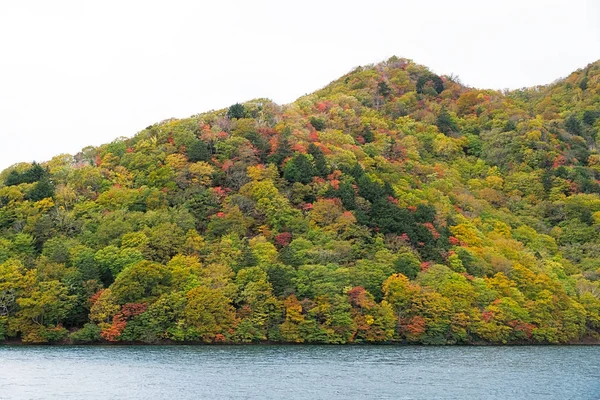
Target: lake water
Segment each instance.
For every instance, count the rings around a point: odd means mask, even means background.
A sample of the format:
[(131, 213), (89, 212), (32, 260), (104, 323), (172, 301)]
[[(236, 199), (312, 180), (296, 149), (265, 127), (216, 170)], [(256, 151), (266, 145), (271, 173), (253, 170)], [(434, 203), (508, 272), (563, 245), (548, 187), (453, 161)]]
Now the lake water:
[(600, 347), (589, 346), (481, 347), (339, 346), (259, 346), (128, 346), (50, 347), (0, 346), (0, 399), (230, 399), (561, 399), (600, 399)]

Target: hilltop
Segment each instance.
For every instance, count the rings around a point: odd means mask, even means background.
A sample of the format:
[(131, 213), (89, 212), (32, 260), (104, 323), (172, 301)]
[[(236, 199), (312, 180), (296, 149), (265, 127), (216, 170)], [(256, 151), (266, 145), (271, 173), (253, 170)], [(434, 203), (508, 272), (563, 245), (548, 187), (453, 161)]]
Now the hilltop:
[(475, 343), (563, 343), (600, 338), (600, 136), (600, 61), (549, 85), (506, 92), (468, 88), (455, 77), (437, 75), (410, 60), (394, 57), (378, 64), (359, 67), (317, 91), (285, 106), (262, 98), (182, 119), (171, 119), (149, 126), (131, 138), (120, 138), (104, 146), (86, 148), (74, 156), (63, 154), (43, 163), (21, 163), (0, 172), (0, 338), (31, 343), (60, 342), (252, 342), (337, 343), (392, 342), (436, 344)]

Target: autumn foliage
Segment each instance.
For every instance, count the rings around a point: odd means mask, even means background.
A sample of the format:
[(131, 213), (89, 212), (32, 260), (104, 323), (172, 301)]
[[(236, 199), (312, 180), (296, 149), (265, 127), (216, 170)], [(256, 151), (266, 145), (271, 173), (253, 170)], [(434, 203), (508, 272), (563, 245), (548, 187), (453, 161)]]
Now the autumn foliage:
[(278, 342), (301, 343), (567, 343), (600, 338), (600, 63), (595, 63), (547, 86), (503, 92), (465, 87), (454, 77), (437, 75), (410, 60), (393, 57), (379, 64), (359, 67), (321, 89), (284, 106), (261, 98), (181, 119), (169, 119), (147, 127), (134, 136), (40, 163), (19, 163), (0, 173), (0, 338), (26, 342), (227, 343)]

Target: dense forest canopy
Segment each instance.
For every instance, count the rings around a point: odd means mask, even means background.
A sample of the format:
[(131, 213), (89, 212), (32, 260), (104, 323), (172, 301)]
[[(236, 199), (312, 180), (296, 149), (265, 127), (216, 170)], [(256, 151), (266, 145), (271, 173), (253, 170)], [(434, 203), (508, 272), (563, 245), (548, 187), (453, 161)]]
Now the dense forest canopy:
[(253, 342), (336, 343), (391, 342), (435, 344), (474, 343), (558, 343), (600, 338), (600, 62), (594, 63), (550, 85), (507, 92), (467, 88), (455, 77), (437, 75), (410, 60), (393, 57), (382, 63), (357, 68), (317, 92), (284, 106), (263, 98), (179, 120), (167, 120), (147, 127), (132, 138), (121, 138), (100, 147), (87, 147), (74, 156), (63, 154), (43, 163), (20, 163), (0, 173), (0, 340), (20, 340), (27, 343), (66, 342)]

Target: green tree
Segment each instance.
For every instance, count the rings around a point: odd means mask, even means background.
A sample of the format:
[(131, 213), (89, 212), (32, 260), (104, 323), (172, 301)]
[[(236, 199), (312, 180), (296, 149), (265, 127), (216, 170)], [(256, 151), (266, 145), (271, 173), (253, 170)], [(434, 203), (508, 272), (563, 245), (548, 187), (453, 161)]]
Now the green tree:
[(204, 141), (199, 140), (195, 140), (186, 148), (188, 159), (192, 162), (205, 161), (209, 161), (211, 157), (211, 153), (208, 146)]
[(227, 112), (227, 117), (230, 119), (240, 119), (245, 117), (246, 115), (246, 110), (243, 104), (237, 103), (231, 106), (230, 106)]
[(447, 135), (449, 134), (456, 133), (460, 130), (453, 116), (443, 107), (437, 117), (436, 121), (436, 125), (441, 132)]
[(578, 118), (573, 114), (572, 114), (566, 119), (565, 124), (565, 128), (570, 134), (575, 135), (581, 135), (582, 133), (582, 127), (580, 122)]
[(313, 117), (310, 118), (310, 122), (313, 127), (316, 131), (321, 131), (325, 128), (326, 124), (325, 125), (325, 120), (313, 116)]
[(168, 268), (160, 264), (148, 261), (140, 261), (128, 267), (117, 276), (114, 283), (110, 287), (116, 303), (119, 304), (143, 302), (155, 299), (170, 288), (172, 276)]
[(314, 171), (315, 175), (325, 178), (330, 173), (330, 169), (325, 158), (323, 153), (318, 147), (311, 143), (306, 151), (312, 156), (314, 165)]

